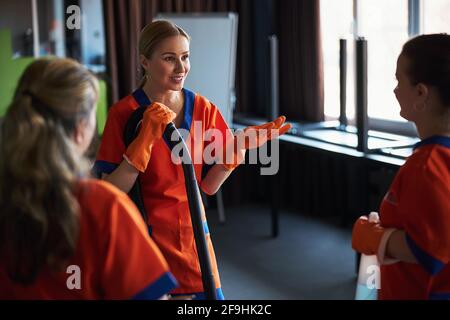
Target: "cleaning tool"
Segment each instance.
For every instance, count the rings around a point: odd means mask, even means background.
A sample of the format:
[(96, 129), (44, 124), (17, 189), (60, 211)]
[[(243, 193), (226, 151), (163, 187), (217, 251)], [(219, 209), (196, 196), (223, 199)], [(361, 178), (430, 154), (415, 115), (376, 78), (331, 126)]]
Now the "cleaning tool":
[[(361, 256), (358, 275), (356, 292), (355, 296), (355, 300), (377, 300), (377, 291), (380, 287), (380, 269), (378, 260), (376, 255), (371, 255), (361, 254)], [(379, 222), (379, 217), (377, 212), (371, 212), (368, 218), (369, 222)]]
[[(205, 294), (207, 300), (216, 300), (216, 288), (212, 271), (211, 262), (205, 234), (203, 226), (202, 216), (204, 215), (204, 210), (198, 185), (195, 174), (194, 169), (188, 148), (180, 133), (171, 121), (166, 127), (163, 136), (165, 140), (169, 145), (171, 150), (180, 143), (182, 147), (182, 159), (188, 160), (181, 163), (183, 169), (191, 219), (202, 277), (202, 281)], [(127, 122), (124, 132), (124, 141), (127, 148), (138, 135), (140, 127), (143, 122), (144, 114), (147, 110), (147, 106), (142, 105), (134, 111)], [(147, 221), (147, 216), (144, 205), (140, 185), (139, 176), (135, 182), (129, 193), (130, 198), (134, 201), (145, 221)], [(169, 113), (165, 118), (170, 119)], [(148, 108), (152, 108), (151, 104)]]

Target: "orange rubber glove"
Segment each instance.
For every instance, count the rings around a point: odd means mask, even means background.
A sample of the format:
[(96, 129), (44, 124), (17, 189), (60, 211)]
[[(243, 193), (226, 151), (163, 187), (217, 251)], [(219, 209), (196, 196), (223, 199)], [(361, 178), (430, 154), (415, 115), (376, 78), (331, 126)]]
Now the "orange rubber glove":
[(152, 149), (154, 142), (161, 138), (168, 123), (172, 122), (175, 118), (176, 114), (166, 106), (160, 103), (153, 102), (144, 113), (139, 133), (133, 142), (128, 147), (123, 157), (140, 172), (144, 172), (146, 169), (151, 156)]
[(381, 226), (379, 222), (370, 222), (366, 216), (361, 216), (355, 223), (353, 227), (352, 236), (352, 248), (356, 251), (368, 255), (377, 255), (380, 245), (381, 240), (385, 231), (385, 229)]
[(284, 134), (292, 127), (291, 124), (283, 125), (286, 120), (285, 116), (281, 116), (273, 121), (257, 126), (249, 126), (235, 136), (234, 140), (227, 144), (225, 150), (226, 154), (234, 154), (233, 159), (230, 164), (225, 154), (223, 158), (224, 160), (223, 166), (228, 170), (233, 170), (243, 162), (245, 158), (245, 154), (246, 150), (258, 148), (265, 144), (266, 142)]

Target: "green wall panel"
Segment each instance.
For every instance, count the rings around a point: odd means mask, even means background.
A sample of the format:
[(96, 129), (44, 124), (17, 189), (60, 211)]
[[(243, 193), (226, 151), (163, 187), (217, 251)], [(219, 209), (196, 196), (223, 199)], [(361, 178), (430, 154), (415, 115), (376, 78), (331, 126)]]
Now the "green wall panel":
[[(12, 44), (10, 31), (6, 29), (0, 29), (0, 117), (4, 116), (11, 101), (18, 81), (21, 75), (26, 68), (34, 59), (33, 57), (17, 58), (13, 60)], [(100, 80), (100, 91), (99, 100), (97, 108), (97, 121), (98, 133), (101, 135), (103, 131), (107, 115), (107, 89), (104, 81)]]

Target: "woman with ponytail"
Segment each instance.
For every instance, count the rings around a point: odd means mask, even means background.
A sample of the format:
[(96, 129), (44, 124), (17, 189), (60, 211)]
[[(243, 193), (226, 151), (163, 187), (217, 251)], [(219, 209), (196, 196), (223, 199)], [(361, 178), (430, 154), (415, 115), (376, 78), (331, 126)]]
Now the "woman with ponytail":
[(94, 135), (98, 82), (90, 72), (78, 63), (69, 59), (38, 59), (28, 67), (22, 76), (1, 127), (0, 166), (0, 299), (99, 299), (160, 298), (177, 285), (162, 255), (149, 237), (137, 210), (126, 195), (105, 182), (92, 180), (87, 177), (88, 167), (83, 157)]
[[(196, 177), (200, 188), (208, 195), (214, 195), (236, 167), (243, 163), (247, 149), (257, 148), (269, 140), (286, 133), (290, 129), (290, 125), (284, 123), (286, 119), (282, 117), (261, 126), (249, 127), (235, 137), (228, 127), (218, 108), (206, 98), (184, 87), (184, 82), (190, 70), (190, 37), (183, 29), (167, 20), (157, 20), (147, 25), (140, 34), (138, 49), (141, 65), (145, 73), (139, 88), (118, 102), (110, 108), (96, 163), (96, 171), (102, 178), (128, 193), (137, 180), (140, 186), (145, 218), (152, 238), (161, 250), (180, 286), (170, 293), (175, 296), (192, 296), (196, 299), (205, 299), (201, 270), (195, 243), (182, 165), (172, 160), (177, 153), (174, 148), (173, 152), (162, 137), (167, 124), (171, 122), (187, 136), (186, 141), (193, 156)], [(126, 125), (133, 113), (140, 107), (145, 108), (141, 125), (137, 136), (129, 146), (125, 146), (123, 139)], [(206, 216), (202, 218), (213, 272), (217, 299), (224, 299), (214, 251), (207, 224)], [(207, 152), (212, 149), (216, 149), (213, 155)], [(244, 145), (242, 137), (249, 138)]]

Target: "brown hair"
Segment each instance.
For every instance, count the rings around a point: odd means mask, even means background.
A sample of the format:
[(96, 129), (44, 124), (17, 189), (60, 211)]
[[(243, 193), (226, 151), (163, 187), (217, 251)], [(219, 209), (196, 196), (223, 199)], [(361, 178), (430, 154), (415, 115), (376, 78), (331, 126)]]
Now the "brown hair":
[(32, 283), (45, 265), (57, 271), (61, 269), (64, 262), (74, 254), (79, 228), (79, 207), (74, 195), (75, 183), (78, 177), (84, 173), (81, 160), (72, 141), (72, 136), (77, 125), (81, 120), (85, 120), (94, 112), (98, 94), (98, 83), (96, 78), (86, 69), (77, 62), (69, 59), (52, 58), (50, 59), (39, 59), (29, 65), (21, 77), (12, 102), (9, 107), (1, 127), (0, 162), (0, 258), (5, 264), (8, 275), (13, 281), (25, 284)]
[[(144, 27), (140, 34), (139, 41), (139, 55), (143, 55), (147, 58), (150, 59), (157, 46), (165, 39), (174, 36), (184, 36), (190, 42), (190, 37), (183, 29), (169, 21), (165, 20), (156, 20)], [(145, 84), (146, 78), (145, 74), (139, 86), (141, 87)]]
[(450, 35), (444, 34), (429, 34), (427, 35), (421, 35), (414, 38), (405, 43), (401, 54), (405, 56), (409, 61), (409, 66), (407, 71), (410, 81), (414, 84), (423, 83), (435, 87), (439, 93), (441, 100), (445, 106), (450, 106)]

